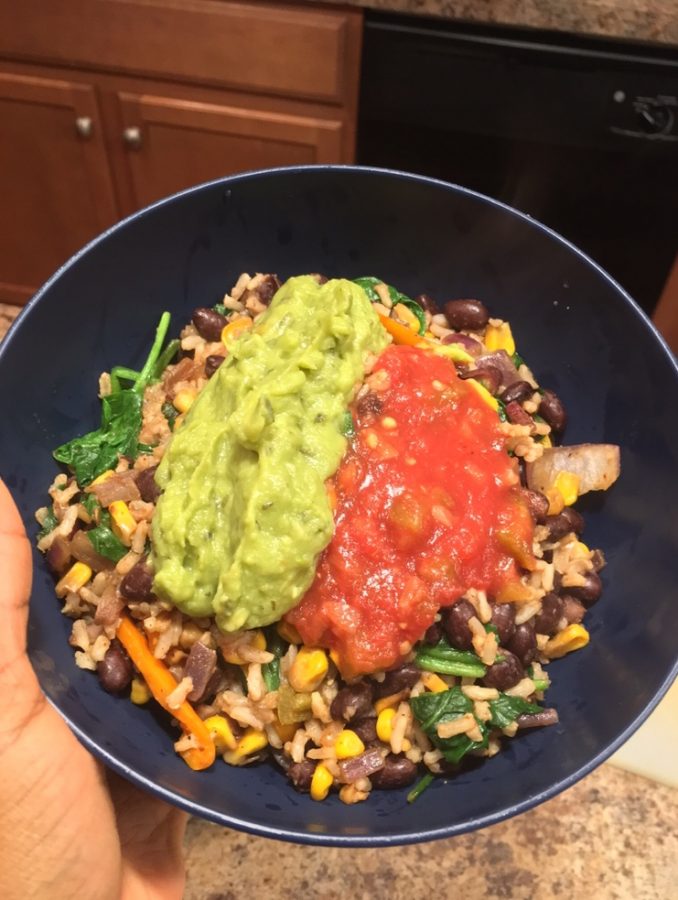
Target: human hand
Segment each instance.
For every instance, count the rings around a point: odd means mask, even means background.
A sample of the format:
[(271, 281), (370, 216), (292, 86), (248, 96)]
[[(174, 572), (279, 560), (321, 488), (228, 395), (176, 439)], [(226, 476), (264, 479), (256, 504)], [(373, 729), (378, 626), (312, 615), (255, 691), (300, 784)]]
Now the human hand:
[(0, 692), (3, 702), (0, 732), (0, 896), (6, 900), (33, 898), (93, 900), (156, 900), (182, 897), (185, 877), (182, 846), (187, 815), (146, 794), (103, 768), (81, 745), (55, 710), (47, 703), (26, 654), (26, 632), (32, 575), (31, 550), (20, 517), (5, 485), (0, 480)]

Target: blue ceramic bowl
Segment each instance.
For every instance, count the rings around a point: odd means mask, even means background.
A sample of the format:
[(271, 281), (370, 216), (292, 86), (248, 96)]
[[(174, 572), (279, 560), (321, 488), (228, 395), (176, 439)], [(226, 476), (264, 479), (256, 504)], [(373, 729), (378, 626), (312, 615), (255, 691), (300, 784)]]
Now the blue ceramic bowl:
[(136, 365), (142, 360), (161, 310), (170, 309), (177, 329), (198, 305), (215, 304), (242, 271), (273, 271), (285, 276), (311, 271), (351, 277), (376, 273), (412, 295), (425, 290), (436, 298), (477, 297), (512, 324), (518, 345), (542, 383), (558, 391), (570, 413), (567, 442), (613, 442), (622, 445), (622, 477), (607, 495), (589, 495), (581, 505), (587, 519), (586, 543), (606, 551), (605, 594), (586, 619), (592, 638), (589, 648), (553, 664), (549, 704), (558, 707), (561, 724), (508, 741), (501, 755), (432, 787), (410, 806), (403, 792), (376, 792), (367, 803), (345, 807), (335, 795), (322, 804), (296, 793), (272, 764), (238, 770), (219, 763), (206, 773), (192, 773), (175, 754), (165, 716), (104, 693), (94, 675), (76, 669), (67, 639), (71, 623), (60, 614), (51, 579), (37, 551), (29, 633), (29, 652), (45, 692), (84, 744), (105, 763), (139, 785), (197, 815), (253, 833), (308, 843), (363, 846), (412, 842), (457, 834), (522, 812), (574, 783), (617, 749), (651, 711), (676, 675), (678, 651), (675, 605), (678, 546), (678, 377), (675, 361), (639, 308), (603, 270), (559, 236), (514, 210), (459, 187), (399, 173), (349, 168), (315, 167), (252, 173), (197, 187), (144, 210), (102, 235), (64, 266), (37, 294), (0, 348), (0, 396), (5, 398), (5, 418), (0, 434), (0, 472), (15, 496), (31, 537), (37, 532), (33, 516), (56, 472), (51, 449), (98, 424), (97, 377), (114, 364)]

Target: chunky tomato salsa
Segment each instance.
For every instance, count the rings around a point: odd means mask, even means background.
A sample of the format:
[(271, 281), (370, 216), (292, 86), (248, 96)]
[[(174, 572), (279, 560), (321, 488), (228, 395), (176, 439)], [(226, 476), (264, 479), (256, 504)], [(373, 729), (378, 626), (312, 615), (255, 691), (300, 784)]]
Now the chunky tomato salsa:
[(459, 379), (452, 361), (416, 347), (391, 346), (383, 353), (368, 380), (369, 393), (361, 395), (353, 410), (355, 437), (328, 489), (336, 500), (334, 537), (322, 555), (312, 586), (287, 618), (298, 630), (305, 644), (330, 648), (344, 677), (391, 667), (407, 654), (434, 621), (438, 608), (453, 604), (471, 587), (495, 596), (519, 578), (516, 558), (524, 568), (531, 560), (533, 523), (521, 494), (516, 461), (508, 455), (497, 411), (491, 407), (470, 382)]

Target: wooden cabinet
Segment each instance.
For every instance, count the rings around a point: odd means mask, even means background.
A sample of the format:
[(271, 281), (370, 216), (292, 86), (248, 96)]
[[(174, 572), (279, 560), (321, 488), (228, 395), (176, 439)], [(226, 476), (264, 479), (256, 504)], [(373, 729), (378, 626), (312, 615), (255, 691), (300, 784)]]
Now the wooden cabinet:
[(68, 257), (99, 232), (115, 221), (117, 212), (104, 144), (101, 119), (93, 87), (70, 81), (0, 73), (0, 190), (2, 213), (0, 219), (0, 300), (12, 303), (25, 303), (44, 280)]
[(180, 100), (166, 97), (121, 93), (118, 97), (125, 155), (124, 163), (132, 191), (134, 207), (139, 207), (198, 182), (216, 179), (224, 174), (226, 160), (229, 173), (285, 165), (335, 162), (342, 159), (342, 122), (334, 120)]
[(269, 3), (240, 3), (224, 0), (35, 0), (0, 0), (0, 302), (24, 303), (64, 260), (103, 229), (139, 207), (194, 184), (251, 169), (311, 163), (351, 163), (354, 157), (362, 18), (359, 10)]

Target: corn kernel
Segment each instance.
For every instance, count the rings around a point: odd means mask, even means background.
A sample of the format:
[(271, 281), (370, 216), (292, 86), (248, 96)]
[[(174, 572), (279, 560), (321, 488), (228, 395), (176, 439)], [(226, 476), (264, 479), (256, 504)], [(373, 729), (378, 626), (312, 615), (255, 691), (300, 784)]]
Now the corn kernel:
[(224, 344), (226, 344), (227, 340), (232, 340), (238, 337), (247, 330), (251, 329), (253, 325), (253, 321), (251, 318), (243, 316), (235, 319), (223, 327), (221, 334), (221, 339)]
[(108, 510), (111, 516), (111, 526), (113, 531), (119, 539), (125, 546), (129, 546), (137, 524), (130, 511), (126, 503), (123, 500), (114, 501), (109, 505)]
[(176, 433), (183, 423), (185, 417), (184, 414), (181, 414), (174, 419), (173, 433)]
[(327, 674), (328, 668), (328, 658), (323, 650), (314, 648), (302, 647), (299, 651), (289, 670), (288, 677), (289, 683), (295, 691), (309, 693), (317, 690)]
[(87, 564), (80, 562), (76, 562), (57, 583), (55, 590), (57, 597), (64, 598), (68, 592), (76, 592), (88, 582), (92, 576), (92, 570)]
[(549, 640), (544, 649), (544, 654), (550, 659), (555, 659), (582, 648), (588, 644), (590, 639), (589, 633), (585, 627), (579, 624), (571, 624)]
[(310, 789), (310, 794), (311, 798), (317, 801), (321, 801), (326, 798), (332, 785), (334, 780), (331, 773), (323, 763), (318, 763), (313, 773)]
[(151, 699), (151, 692), (146, 683), (141, 679), (136, 677), (131, 681), (130, 701), (137, 705), (143, 705)]
[(441, 677), (435, 673), (431, 672), (422, 672), (422, 682), (427, 690), (433, 692), (442, 692), (449, 689), (449, 687)]
[(479, 395), (490, 407), (496, 411), (499, 407), (498, 401), (482, 383), (473, 378), (466, 379), (466, 384), (470, 384), (476, 391)]
[(484, 343), (489, 351), (503, 350), (510, 356), (515, 353), (515, 343), (510, 326), (508, 322), (504, 322), (500, 325), (488, 325), (486, 331), (484, 338)]
[(113, 470), (109, 469), (102, 473), (90, 483), (89, 488), (93, 487), (103, 483), (115, 474)]
[(176, 410), (180, 413), (185, 414), (190, 408), (196, 398), (197, 395), (195, 391), (190, 389), (185, 389), (180, 391), (174, 396), (173, 404)]
[(395, 708), (403, 696), (403, 692), (399, 692), (394, 694), (385, 696), (374, 703), (375, 710), (378, 714), (382, 711), (388, 708)]
[(395, 709), (391, 707), (381, 710), (377, 718), (376, 729), (378, 738), (385, 743), (389, 743), (390, 741), (393, 729), (393, 723), (396, 713)]
[(544, 492), (549, 502), (548, 513), (549, 516), (557, 515), (562, 511), (565, 505), (565, 502), (562, 494), (555, 486), (550, 487)]
[(267, 647), (266, 638), (264, 633), (261, 629), (257, 629), (254, 634), (252, 641), (252, 646), (256, 649), (261, 651), (265, 651)]
[(265, 732), (252, 728), (248, 728), (239, 740), (234, 750), (226, 750), (223, 754), (224, 760), (231, 765), (246, 765), (250, 757), (262, 750), (267, 746), (268, 742)]
[(204, 720), (204, 724), (209, 730), (216, 749), (218, 753), (222, 753), (228, 750), (235, 750), (238, 743), (234, 735), (229, 722), (223, 715), (213, 715)]
[(554, 487), (562, 494), (564, 505), (569, 506), (574, 504), (578, 498), (579, 494), (579, 486), (580, 480), (578, 474), (565, 471), (559, 471), (556, 476), (554, 482)]
[(364, 752), (365, 746), (363, 742), (355, 732), (349, 729), (344, 729), (337, 737), (335, 743), (335, 751), (338, 759), (348, 759), (359, 755)]
[(420, 328), (420, 323), (418, 318), (408, 307), (401, 303), (397, 303), (393, 309), (393, 311), (398, 319), (414, 331), (418, 333)]
[(541, 441), (541, 445), (545, 448), (551, 448), (553, 445), (549, 435), (545, 435), (542, 439)]
[(591, 553), (590, 549), (584, 542), (580, 541), (576, 541), (573, 546), (572, 549), (575, 554), (580, 557), (588, 557)]
[(283, 619), (277, 623), (276, 628), (278, 634), (282, 639), (294, 644), (302, 644), (302, 639), (297, 630), (293, 625)]

